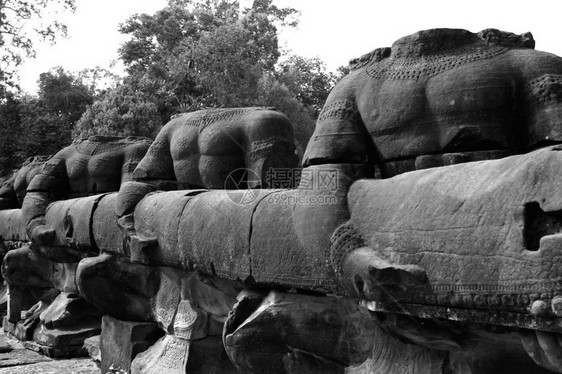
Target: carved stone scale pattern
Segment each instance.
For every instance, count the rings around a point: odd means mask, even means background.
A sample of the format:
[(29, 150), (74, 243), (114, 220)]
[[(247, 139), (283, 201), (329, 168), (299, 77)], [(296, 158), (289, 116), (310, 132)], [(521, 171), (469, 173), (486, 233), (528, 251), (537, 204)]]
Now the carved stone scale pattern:
[(509, 48), (501, 46), (485, 46), (476, 44), (462, 47), (457, 49), (444, 51), (437, 54), (432, 54), (424, 55), (422, 59), (418, 56), (414, 57), (386, 58), (377, 63), (373, 63), (366, 67), (366, 73), (370, 78), (378, 80), (416, 80), (425, 79), (443, 72), (475, 61), (487, 59), (494, 57), (506, 52)]
[(263, 107), (249, 107), (247, 108), (223, 108), (206, 110), (183, 114), (174, 118), (182, 118), (185, 120), (184, 125), (196, 127), (201, 130), (211, 124), (224, 121), (231, 120), (237, 117), (240, 117), (250, 112), (253, 112), (257, 110), (273, 110), (273, 108)]

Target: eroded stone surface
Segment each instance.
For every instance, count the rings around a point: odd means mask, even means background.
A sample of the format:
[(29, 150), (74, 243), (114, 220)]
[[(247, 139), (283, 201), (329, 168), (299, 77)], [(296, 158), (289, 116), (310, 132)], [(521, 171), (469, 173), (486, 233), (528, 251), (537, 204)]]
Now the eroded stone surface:
[(83, 348), (88, 352), (88, 356), (95, 362), (98, 364), (101, 363), (100, 337), (102, 337), (99, 335), (95, 335), (84, 340)]
[[(535, 236), (534, 227), (548, 220), (536, 214), (528, 214), (534, 203), (538, 204), (545, 217), (562, 209), (562, 197), (558, 188), (562, 183), (562, 154), (557, 147), (549, 147), (530, 153), (482, 163), (470, 163), (409, 173), (387, 180), (362, 180), (353, 184), (349, 193), (351, 217), (350, 223), (355, 229), (356, 248), (335, 245), (331, 250), (335, 260), (343, 255), (354, 256), (354, 251), (364, 246), (369, 248), (370, 253), (397, 265), (415, 264), (424, 270), (428, 278), (426, 288), (413, 291), (411, 287), (400, 290), (389, 287), (387, 291), (397, 300), (408, 303), (491, 310), (502, 310), (526, 313), (536, 299), (544, 300), (550, 309), (550, 300), (562, 291), (555, 280), (560, 278), (559, 249), (561, 225), (558, 221), (543, 226), (551, 229), (538, 231), (537, 247), (529, 246), (526, 239)], [(369, 263), (367, 257), (360, 263), (344, 265), (342, 279), (357, 298), (368, 299), (377, 286), (367, 275), (359, 282), (360, 269)], [(410, 294), (405, 299), (399, 294)]]
[(131, 367), (131, 362), (139, 353), (143, 352), (156, 342), (163, 333), (156, 323), (148, 323), (121, 321), (109, 316), (104, 316), (102, 320), (102, 333), (100, 338), (101, 366), (102, 372), (105, 373), (111, 368), (129, 371)]
[[(320, 115), (304, 156), (304, 165), (357, 162), (379, 163), (383, 169), (383, 175), (390, 176), (413, 169), (403, 163), (407, 158), (412, 165), (417, 156), (450, 153), (458, 153), (455, 162), (472, 161), (461, 156), (464, 152), (497, 150), (526, 151), (539, 144), (562, 140), (560, 121), (559, 87), (562, 68), (560, 57), (533, 50), (534, 42), (514, 44), (513, 40), (532, 40), (530, 33), (519, 36), (494, 30), (475, 34), (465, 30), (453, 29), (432, 29), (421, 31), (398, 40), (389, 48), (380, 48), (352, 62), (350, 73), (332, 90)], [(483, 36), (491, 34), (498, 36), (490, 38)]]
[(306, 368), (306, 373), (314, 369), (318, 372), (329, 371), (341, 371), (344, 367), (361, 364), (368, 358), (373, 346), (372, 331), (375, 327), (375, 323), (368, 311), (358, 306), (355, 301), (349, 300), (271, 292), (265, 298), (254, 294), (242, 295), (226, 323), (224, 333), (224, 340), (227, 353), (240, 372), (257, 373), (265, 372), (276, 373), (297, 373)]
[(220, 337), (210, 337), (200, 340), (191, 341), (183, 339), (171, 335), (167, 335), (162, 338), (151, 348), (137, 356), (131, 365), (131, 374), (160, 374), (164, 373), (185, 374), (193, 373), (212, 374), (233, 374), (237, 372), (225, 353)]
[(27, 191), (28, 186), (36, 175), (40, 173), (45, 162), (53, 156), (51, 155), (43, 155), (31, 157), (25, 160), (21, 168), (16, 171), (8, 178), (2, 182), (0, 189), (0, 210), (20, 208)]
[(190, 341), (178, 338), (171, 335), (167, 335), (158, 340), (154, 345), (144, 352), (138, 355), (131, 364), (131, 373), (138, 374), (176, 373), (183, 374), (187, 374), (186, 369), (187, 362), (189, 355), (189, 351)]
[(86, 374), (100, 374), (100, 369), (92, 360), (88, 359), (53, 360), (33, 350), (24, 348), (20, 342), (10, 336), (0, 332), (0, 373), (5, 374), (44, 374), (48, 373), (59, 374), (73, 374), (77, 373)]
[[(95, 139), (77, 142), (51, 159), (30, 185), (21, 213), (0, 214), (14, 229), (9, 239), (17, 240), (23, 221), (33, 246), (6, 256), (5, 270), (27, 258), (35, 288), (81, 293), (110, 316), (141, 321), (134, 323), (105, 317), (101, 343), (102, 369), (123, 368), (137, 373), (227, 373), (234, 370), (217, 335), (223, 323), (226, 351), (240, 371), (252, 373), (436, 372), (441, 373), (543, 372), (537, 366), (560, 371), (560, 299), (562, 215), (560, 148), (556, 146), (514, 157), (503, 157), (562, 140), (561, 117), (562, 58), (536, 51), (530, 33), (519, 36), (490, 29), (477, 34), (463, 30), (435, 29), (400, 38), (392, 47), (376, 50), (351, 64), (351, 72), (336, 85), (321, 113), (305, 157), (298, 190), (192, 190), (159, 193), (157, 189), (264, 187), (269, 166), (294, 167), (292, 127), (284, 115), (266, 108), (215, 109), (180, 115), (167, 124), (135, 169), (145, 145), (128, 153), (133, 142)], [(25, 303), (19, 266), (6, 277), (14, 291), (6, 326), (22, 337), (34, 333), (28, 347), (55, 356), (83, 349), (81, 343), (96, 327), (75, 326), (71, 302), (52, 305), (37, 318), (16, 324)], [(119, 193), (52, 202), (83, 194), (114, 191), (124, 181)], [(403, 175), (382, 181), (370, 180), (377, 165), (382, 176)], [(45, 262), (29, 260), (37, 252), (48, 258)], [(250, 176), (236, 172), (240, 166), (250, 170)], [(229, 314), (237, 292), (239, 302)], [(95, 168), (108, 168), (103, 177)], [(41, 311), (32, 309), (29, 318)]]

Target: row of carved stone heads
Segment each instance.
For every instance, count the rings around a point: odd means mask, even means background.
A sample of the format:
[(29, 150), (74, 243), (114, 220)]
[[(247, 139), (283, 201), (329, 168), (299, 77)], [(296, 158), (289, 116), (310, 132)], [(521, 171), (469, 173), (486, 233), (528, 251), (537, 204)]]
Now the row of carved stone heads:
[[(31, 162), (15, 175), (26, 183), (4, 184), (0, 197), (19, 196), (21, 209), (0, 210), (0, 236), (13, 247), (31, 241), (6, 253), (1, 269), (9, 287), (8, 314), (3, 328), (23, 340), (32, 340), (47, 354), (58, 356), (82, 353), (82, 340), (101, 332), (102, 371), (115, 366), (138, 373), (229, 373), (523, 373), (562, 372), (559, 338), (562, 313), (561, 214), (562, 153), (557, 146), (544, 147), (562, 141), (561, 58), (535, 50), (531, 34), (519, 36), (491, 29), (475, 34), (463, 30), (439, 29), (418, 32), (352, 62), (351, 72), (336, 85), (324, 106), (303, 159), (303, 169), (298, 168), (291, 121), (273, 108), (241, 108), (205, 110), (174, 117), (154, 139), (97, 137), (76, 141), (33, 170)], [(369, 180), (430, 168), (384, 180)]]

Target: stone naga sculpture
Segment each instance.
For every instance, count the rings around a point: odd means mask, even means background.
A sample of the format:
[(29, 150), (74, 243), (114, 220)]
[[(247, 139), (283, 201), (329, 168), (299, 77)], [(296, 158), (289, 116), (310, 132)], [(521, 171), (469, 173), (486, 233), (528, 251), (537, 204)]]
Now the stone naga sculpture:
[(562, 139), (562, 131), (559, 124), (562, 115), (559, 103), (562, 68), (559, 56), (533, 50), (534, 41), (529, 33), (520, 36), (491, 29), (475, 34), (465, 30), (447, 29), (433, 29), (419, 32), (396, 41), (391, 48), (380, 48), (351, 62), (349, 74), (340, 81), (332, 91), (322, 111), (304, 157), (304, 165), (331, 163), (356, 163), (367, 162), (379, 164), (388, 177), (406, 171), (458, 162), (494, 158), (512, 153), (519, 153)]
[[(181, 334), (181, 324), (174, 322), (190, 314), (181, 306), (189, 301), (200, 320), (213, 302), (231, 308), (238, 290), (247, 287), (308, 290), (319, 295), (334, 294), (362, 300), (367, 310), (458, 320), (506, 326), (502, 337), (480, 337), (487, 330), (479, 326), (448, 327), (457, 334), (443, 332), (435, 342), (425, 336), (429, 331), (413, 331), (393, 326), (387, 328), (408, 337), (409, 341), (458, 353), (466, 349), (478, 359), (483, 340), (507, 343), (520, 356), (510, 359), (526, 371), (533, 365), (524, 353), (517, 330), (522, 328), (562, 332), (556, 313), (557, 298), (562, 292), (551, 280), (559, 277), (558, 257), (560, 225), (556, 218), (560, 202), (559, 182), (562, 152), (554, 146), (527, 155), (405, 174), (388, 180), (358, 180), (352, 184), (347, 195), (328, 188), (317, 190), (268, 191), (252, 204), (239, 204), (244, 191), (180, 191), (151, 194), (140, 201), (134, 213), (137, 235), (157, 240), (151, 247), (137, 248), (143, 255), (131, 253), (131, 258), (141, 258), (148, 266), (105, 255), (81, 261), (78, 272), (79, 286), (86, 298), (107, 313), (118, 318), (139, 321), (157, 321), (168, 334), (159, 349), (171, 349), (177, 344), (166, 340)], [(282, 330), (266, 328), (270, 324), (280, 323), (313, 341), (316, 333), (297, 320), (302, 310), (330, 310), (336, 321), (354, 316), (355, 331), (376, 331), (369, 319), (349, 306), (338, 312), (343, 305), (336, 302), (329, 309), (330, 297), (320, 302), (296, 293), (292, 296), (264, 295), (255, 297), (239, 296), (240, 304), (227, 322), (224, 338), (227, 352), (243, 372), (258, 372), (268, 363), (271, 372), (287, 372), (283, 363), (290, 346), (300, 349), (300, 358), (292, 358), (301, 365), (303, 358), (312, 367), (319, 367), (313, 356), (335, 361), (342, 367), (359, 364), (367, 360), (376, 338), (368, 334), (351, 337), (346, 327), (341, 329), (348, 351), (328, 353), (323, 347), (338, 346), (336, 337), (325, 345), (306, 344), (295, 337), (284, 341)], [(324, 218), (319, 207), (303, 208), (298, 202), (309, 196), (321, 196), (332, 203), (325, 206)], [(271, 355), (266, 355), (252, 343), (261, 332), (278, 348), (263, 348)], [(214, 293), (201, 293), (192, 274), (193, 269), (215, 289)], [(344, 169), (339, 169), (338, 187), (355, 179)], [(534, 316), (528, 312), (537, 302), (553, 306)], [(113, 201), (109, 199), (97, 206), (101, 215)], [(487, 360), (501, 360), (503, 352), (498, 350), (496, 355), (488, 354)], [(105, 245), (116, 254), (124, 253), (118, 246)], [(471, 340), (477, 348), (466, 348)], [(327, 166), (312, 169), (330, 171)], [(498, 181), (499, 172), (507, 177)], [(306, 305), (294, 312), (295, 305)], [(102, 244), (103, 229), (98, 234)], [(315, 216), (314, 225), (307, 224)]]
[[(13, 209), (19, 207), (16, 203), (17, 199), (13, 190), (13, 180), (12, 178), (17, 170), (13, 170), (10, 172), (8, 172), (1, 177), (0, 178), (0, 196), (2, 196), (2, 201), (1, 199), (0, 207), (2, 210), (9, 209)], [(6, 183), (11, 180), (11, 183)]]
[[(367, 163), (379, 165), (383, 175), (390, 176), (417, 169), (500, 157), (562, 142), (560, 98), (562, 58), (533, 50), (534, 41), (529, 33), (520, 36), (491, 29), (474, 34), (464, 30), (437, 29), (419, 32), (396, 41), (391, 48), (378, 49), (352, 62), (350, 74), (340, 81), (331, 93), (320, 116), (304, 157), (304, 166), (334, 163)], [(355, 296), (369, 295), (378, 300), (400, 300), (400, 292), (415, 294), (424, 298), (419, 286), (425, 283), (418, 267), (429, 253), (436, 254), (443, 248), (451, 249), (456, 246), (447, 240), (438, 244), (424, 235), (412, 240), (415, 232), (431, 234), (434, 239), (447, 231), (431, 224), (446, 221), (425, 215), (408, 230), (400, 228), (419, 218), (413, 213), (432, 201), (431, 195), (412, 194), (411, 190), (418, 185), (413, 174), (399, 199), (401, 208), (411, 198), (420, 200), (403, 210), (378, 204), (370, 205), (372, 195), (361, 192), (359, 182), (351, 187), (348, 199), (357, 193), (355, 206), (388, 209), (398, 212), (394, 219), (382, 214), (371, 220), (359, 219), (363, 223), (379, 222), (365, 231), (350, 223), (344, 224), (336, 231), (332, 240), (336, 247), (343, 246), (343, 250), (331, 249), (338, 269), (347, 268), (348, 276), (340, 279), (355, 289)], [(551, 274), (542, 278), (536, 274), (523, 277), (523, 271), (511, 279), (509, 275), (528, 267), (538, 269), (549, 268), (554, 249), (559, 247), (559, 209), (555, 191), (544, 190), (541, 198), (531, 193), (512, 213), (523, 232), (507, 241), (510, 252), (518, 247), (523, 255), (543, 262), (532, 267), (523, 256), (520, 265), (507, 265), (501, 261), (492, 261), (500, 268), (478, 271), (480, 260), (469, 267), (471, 275), (480, 274), (493, 275), (487, 285), (462, 281), (462, 266), (453, 274), (436, 276), (441, 280), (451, 279), (456, 291), (445, 285), (449, 292), (439, 296), (434, 287), (430, 299), (409, 302), (471, 309), (488, 308), (531, 310), (534, 314), (556, 315), (559, 289), (549, 282), (558, 276)], [(552, 370), (561, 370), (557, 340), (548, 334), (539, 332), (524, 345), (538, 363)], [(379, 262), (382, 253), (383, 263), (392, 263), (388, 271), (381, 271), (379, 266), (365, 268), (365, 264)], [(481, 202), (482, 208), (464, 214), (475, 214), (484, 219), (491, 204)], [(474, 250), (464, 244), (457, 246), (463, 259), (469, 259)], [(383, 273), (396, 285), (376, 287)], [(410, 241), (412, 257), (407, 260), (402, 256), (407, 247), (401, 239)], [(440, 209), (426, 207), (447, 217), (445, 227), (455, 220)], [(476, 296), (475, 290), (493, 289), (492, 294)], [(554, 287), (540, 292), (539, 280)], [(440, 190), (433, 199), (449, 196), (447, 190)], [(421, 267), (432, 285), (428, 264)], [(416, 264), (407, 272), (396, 271), (397, 264), (407, 271), (408, 264)], [(414, 314), (437, 315), (421, 308)], [(459, 202), (457, 214), (463, 214), (464, 202)], [(464, 226), (460, 224), (455, 228), (460, 238)], [(500, 217), (487, 225), (502, 225)], [(428, 172), (426, 181), (419, 173), (420, 182), (433, 180)], [(373, 185), (371, 191), (386, 190), (381, 186)], [(536, 286), (531, 293), (523, 290), (532, 284)], [(508, 295), (508, 291), (518, 287), (522, 290)], [(398, 191), (393, 184), (385, 193)], [(462, 185), (476, 181), (468, 177), (465, 181)], [(493, 205), (503, 200), (497, 196)], [(469, 237), (486, 237), (475, 233)], [(532, 179), (528, 191), (534, 189)], [(405, 286), (414, 282), (418, 287)], [(516, 319), (517, 314), (504, 320)], [(384, 194), (385, 202), (392, 201)]]
[(27, 187), (35, 175), (39, 174), (44, 164), (52, 155), (44, 156), (43, 155), (29, 158), (24, 162), (21, 168), (16, 171), (7, 179), (3, 182), (0, 188), (0, 209), (15, 209), (20, 208), (27, 191)]
[[(266, 187), (267, 173), (270, 168), (295, 166), (297, 159), (294, 142), (293, 126), (287, 117), (273, 108), (256, 107), (252, 108), (229, 108), (204, 110), (178, 115), (162, 128), (141, 164), (135, 169), (134, 181), (150, 183), (159, 187), (166, 187), (173, 183), (179, 189), (198, 187), (220, 189), (227, 188)], [(242, 181), (244, 185), (232, 185), (232, 172), (241, 169), (248, 170), (250, 179)]]
[(253, 107), (251, 108), (232, 108), (203, 110), (178, 116), (165, 125), (156, 138), (146, 155), (135, 170), (132, 182), (123, 184), (120, 190), (116, 210), (121, 225), (128, 233), (130, 245), (143, 247), (151, 244), (145, 243), (136, 236), (131, 214), (139, 200), (148, 193), (157, 190), (169, 190), (193, 188), (236, 189), (267, 187), (268, 173), (276, 169), (284, 169), (290, 171), (296, 167), (298, 160), (294, 141), (293, 126), (287, 117), (273, 108)]
[(2, 210), (13, 209), (17, 209), (21, 207), (18, 197), (14, 188), (14, 184), (15, 178), (19, 170), (14, 170), (10, 175), (3, 179), (0, 189), (0, 207)]
[[(133, 372), (151, 372), (167, 350), (186, 356), (191, 343), (213, 334), (209, 314), (221, 321), (230, 307), (235, 308), (225, 322), (223, 340), (230, 359), (244, 372), (289, 372), (332, 370), (336, 373), (365, 361), (383, 334), (357, 309), (338, 311), (345, 303), (330, 307), (331, 297), (320, 302), (298, 292), (303, 289), (318, 296), (334, 294), (359, 300), (385, 330), (434, 351), (449, 352), (440, 369), (479, 364), (491, 373), (498, 364), (520, 372), (539, 371), (524, 351), (537, 352), (520, 343), (520, 329), (560, 332), (557, 318), (560, 288), (550, 280), (560, 278), (556, 264), (559, 239), (560, 151), (555, 147), (505, 159), (422, 171), (383, 181), (371, 180), (377, 163), (386, 174), (431, 166), (500, 157), (562, 140), (556, 95), (562, 59), (533, 49), (529, 34), (519, 37), (489, 29), (477, 35), (461, 30), (427, 30), (399, 40), (391, 49), (379, 50), (355, 64), (354, 69), (330, 94), (305, 155), (300, 188), (288, 191), (262, 190), (252, 202), (244, 200), (246, 191), (213, 191), (191, 190), (150, 194), (132, 183), (122, 188), (116, 202), (118, 214), (130, 213), (134, 227), (128, 248), (109, 243), (103, 247), (109, 255), (82, 260), (78, 270), (79, 287), (87, 299), (115, 318), (158, 322), (167, 335), (133, 364)], [(295, 330), (312, 340), (316, 333), (290, 306), (311, 305), (311, 320), (332, 310), (335, 322), (355, 315), (351, 325), (331, 324), (337, 332), (325, 346), (294, 337)], [(233, 298), (245, 287), (295, 291), (291, 294), (241, 294), (235, 307)], [(211, 297), (193, 279), (193, 271), (214, 290)], [(369, 339), (347, 334), (352, 325), (357, 331), (374, 331)], [(350, 348), (346, 352), (326, 350), (340, 339)], [(408, 324), (383, 316), (408, 316), (419, 325)], [(252, 343), (261, 334), (269, 344), (260, 349)], [(423, 317), (443, 320), (430, 329)], [(504, 327), (505, 335), (495, 335), (493, 325)], [(376, 365), (390, 365), (383, 354)], [(490, 354), (486, 347), (505, 344)], [(423, 372), (427, 367), (413, 365), (413, 371)], [(553, 364), (537, 359), (538, 363), (552, 369)], [(215, 299), (221, 308), (210, 306), (208, 300)], [(190, 330), (185, 331), (185, 320), (191, 320)], [(485, 325), (471, 326), (471, 320)]]
[[(10, 299), (8, 305), (8, 322), (14, 324), (21, 320), (21, 312), (37, 302), (41, 302), (28, 314), (27, 321), (21, 322), (24, 327), (20, 329), (15, 325), (11, 325), (13, 331), (21, 331), (20, 338), (30, 339), (41, 312), (41, 323), (47, 328), (43, 330), (47, 335), (49, 329), (76, 323), (76, 319), (82, 319), (82, 326), (71, 326), (82, 333), (88, 329), (79, 330), (87, 323), (89, 328), (96, 325), (99, 332), (99, 315), (95, 309), (73, 295), (77, 292), (74, 277), (75, 269), (79, 260), (85, 256), (97, 254), (93, 244), (86, 240), (71, 240), (72, 232), (79, 229), (70, 218), (65, 221), (62, 236), (57, 236), (53, 227), (45, 225), (45, 214), (57, 214), (56, 209), (50, 212), (49, 205), (56, 201), (65, 200), (64, 204), (72, 204), (73, 198), (118, 190), (121, 183), (131, 179), (133, 170), (149, 148), (150, 142), (147, 138), (94, 136), (89, 138), (77, 140), (45, 162), (40, 172), (35, 175), (27, 187), (27, 192), (23, 201), (19, 222), (32, 243), (9, 252), (4, 259), (2, 269), (10, 291)], [(49, 304), (55, 315), (47, 316)], [(11, 222), (8, 218), (2, 225)], [(69, 334), (76, 333), (70, 329)]]
[[(530, 359), (551, 370), (561, 371), (555, 344), (560, 328), (560, 214), (561, 152), (557, 145), (520, 156), (413, 172), (385, 180), (372, 180), (376, 163), (385, 174), (449, 163), (492, 158), (561, 140), (556, 76), (560, 73), (562, 58), (532, 50), (529, 36), (518, 37), (491, 30), (477, 35), (461, 30), (428, 30), (400, 40), (390, 50), (375, 52), (380, 58), (366, 58), (332, 91), (307, 150), (300, 186), (293, 190), (260, 190), (250, 202), (244, 190), (191, 190), (149, 193), (168, 184), (170, 174), (139, 165), (141, 183), (132, 182), (122, 186), (119, 194), (105, 195), (92, 204), (85, 201), (46, 221), (63, 228), (66, 214), (90, 229), (96, 244), (105, 254), (81, 260), (77, 273), (79, 289), (87, 300), (115, 318), (157, 322), (166, 335), (132, 362), (132, 372), (187, 372), (198, 354), (197, 346), (221, 334), (227, 354), (238, 370), (246, 373), (358, 372), (500, 372), (544, 372)], [(167, 171), (182, 166), (171, 151)], [(173, 138), (156, 147), (172, 150)], [(115, 209), (126, 232), (120, 237)], [(54, 230), (64, 238), (64, 230)]]
[[(21, 212), (20, 208), (26, 193), (27, 186), (31, 181), (41, 170), (43, 165), (51, 156), (34, 156), (26, 160), (23, 164), (21, 168), (16, 171), (1, 184), (0, 191), (0, 249), (0, 259), (3, 259), (5, 255), (9, 250), (19, 248), (26, 242), (26, 237), (21, 218)], [(0, 308), (5, 309), (7, 298), (7, 286), (3, 285), (0, 289)], [(4, 284), (4, 279), (0, 277), (0, 281)]]
[(68, 147), (60, 151), (45, 164), (41, 173), (34, 178), (27, 189), (27, 195), (22, 207), (22, 215), (27, 228), (28, 235), (33, 242), (40, 247), (49, 248), (53, 247), (54, 230), (44, 225), (44, 216), (48, 205), (54, 201), (118, 190), (121, 184), (132, 179), (132, 172), (147, 151), (149, 144), (148, 139), (140, 139), (133, 137), (123, 138), (100, 136), (95, 136), (89, 138), (76, 141)]
[[(0, 189), (0, 237), (7, 249), (19, 248), (27, 240), (21, 217), (21, 212), (20, 208), (27, 191), (27, 187), (31, 181), (41, 170), (44, 164), (51, 156), (35, 156), (26, 160), (20, 169), (14, 172), (10, 177), (5, 180)], [(3, 259), (4, 254), (0, 255)]]
[[(262, 108), (208, 110), (187, 114), (174, 119), (164, 127), (137, 169), (136, 166), (147, 151), (148, 142), (136, 143), (131, 139), (95, 138), (77, 142), (55, 155), (44, 170), (29, 187), (23, 210), (23, 215), (33, 247), (45, 257), (42, 262), (54, 261), (58, 270), (58, 281), (53, 281), (49, 266), (28, 263), (33, 249), (27, 248), (9, 256), (4, 263), (5, 272), (14, 289), (25, 285), (45, 288), (54, 284), (60, 291), (77, 292), (74, 283), (74, 270), (77, 260), (94, 254), (115, 238), (121, 246), (122, 241), (114, 215), (115, 205), (111, 205), (111, 211), (104, 211), (102, 201), (114, 201), (111, 195), (96, 195), (86, 198), (77, 198), (53, 203), (54, 200), (116, 190), (123, 182), (126, 191), (135, 169), (135, 186), (143, 185), (147, 188), (177, 188), (177, 184), (193, 185), (197, 183), (207, 183), (211, 186), (223, 186), (240, 182), (242, 188), (249, 183), (258, 186), (265, 182), (265, 176), (270, 167), (278, 166), (290, 169), (295, 166), (297, 158), (293, 142), (292, 125), (286, 116), (274, 110)], [(94, 230), (90, 225), (94, 212), (111, 213), (97, 224), (116, 229), (104, 231), (101, 238), (94, 238)], [(192, 165), (196, 171), (201, 162), (201, 175), (185, 174), (178, 165)], [(251, 180), (235, 173), (237, 168), (251, 167), (249, 175), (256, 176)], [(14, 321), (19, 318), (18, 300), (15, 301), (9, 317)], [(232, 176), (232, 171), (237, 179), (231, 182), (227, 177)], [(28, 269), (34, 269), (31, 278)]]

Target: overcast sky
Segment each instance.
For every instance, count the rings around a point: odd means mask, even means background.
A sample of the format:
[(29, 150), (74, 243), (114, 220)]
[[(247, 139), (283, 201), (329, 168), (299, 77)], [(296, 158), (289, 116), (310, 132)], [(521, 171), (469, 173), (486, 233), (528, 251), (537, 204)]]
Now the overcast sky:
[[(517, 33), (532, 32), (536, 41), (536, 49), (562, 55), (562, 1), (558, 0), (470, 0), (466, 1), (442, 0), (383, 0), (273, 0), (279, 6), (290, 6), (301, 11), (300, 24), (297, 30), (282, 30), (281, 35), (282, 46), (306, 57), (319, 56), (331, 71), (352, 59), (379, 47), (390, 46), (396, 39), (420, 30), (439, 27), (462, 28), (475, 32), (489, 27)], [(76, 0), (77, 11), (63, 16), (69, 28), (69, 38), (58, 42), (55, 46), (37, 45), (37, 58), (26, 62), (21, 69), (22, 86), (29, 92), (34, 92), (39, 74), (60, 65), (71, 72), (95, 66), (109, 67), (110, 62), (117, 59), (117, 50), (126, 37), (118, 33), (117, 25), (134, 13), (153, 13), (165, 6), (167, 0)]]

